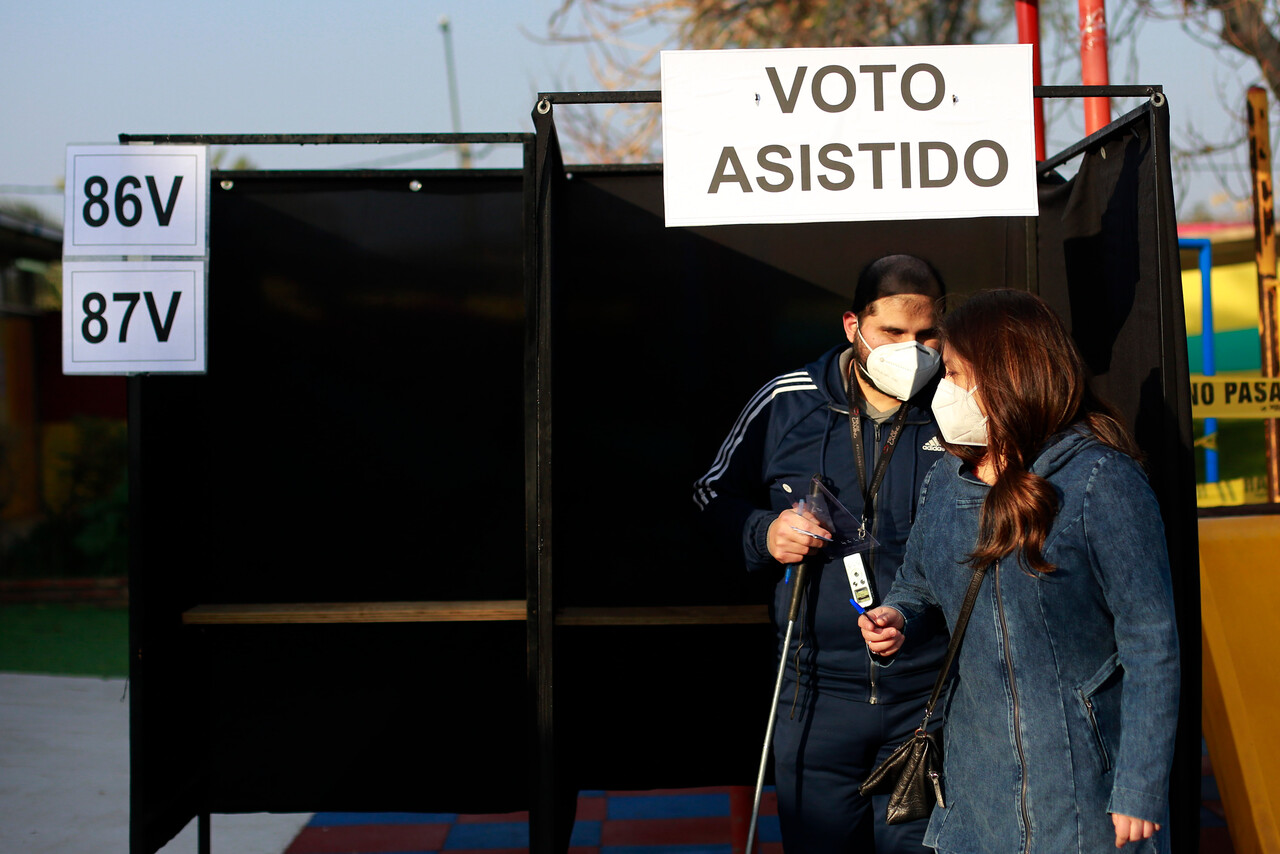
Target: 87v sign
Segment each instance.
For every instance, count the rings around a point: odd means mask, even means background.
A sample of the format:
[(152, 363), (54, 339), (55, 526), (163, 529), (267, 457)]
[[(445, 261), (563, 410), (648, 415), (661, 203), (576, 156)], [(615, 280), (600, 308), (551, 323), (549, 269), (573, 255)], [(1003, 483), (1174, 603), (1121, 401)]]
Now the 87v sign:
[(204, 265), (202, 261), (152, 261), (148, 262), (63, 262), (63, 369), (65, 374), (98, 374), (154, 372), (205, 372)]

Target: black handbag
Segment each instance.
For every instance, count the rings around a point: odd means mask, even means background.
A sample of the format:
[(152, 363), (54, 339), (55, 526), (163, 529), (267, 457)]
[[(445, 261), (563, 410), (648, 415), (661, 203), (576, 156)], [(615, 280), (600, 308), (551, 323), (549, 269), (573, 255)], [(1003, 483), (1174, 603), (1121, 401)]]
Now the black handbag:
[(889, 793), (885, 823), (892, 825), (926, 818), (931, 814), (934, 804), (945, 808), (942, 786), (943, 754), (939, 732), (927, 732), (927, 725), (940, 696), (969, 619), (986, 567), (974, 570), (943, 664), (940, 669), (921, 724), (910, 739), (895, 749), (868, 777), (858, 789), (865, 798), (875, 794)]

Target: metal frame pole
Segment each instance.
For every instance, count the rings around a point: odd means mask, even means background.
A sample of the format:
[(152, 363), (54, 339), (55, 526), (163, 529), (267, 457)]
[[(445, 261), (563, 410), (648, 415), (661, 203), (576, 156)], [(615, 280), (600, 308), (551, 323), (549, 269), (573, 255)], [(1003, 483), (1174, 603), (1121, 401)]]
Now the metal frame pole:
[[(1250, 162), (1253, 174), (1253, 203), (1260, 318), (1262, 376), (1272, 378), (1280, 376), (1280, 298), (1277, 280), (1277, 258), (1267, 90), (1254, 86), (1247, 91), (1250, 147)], [(1280, 502), (1280, 420), (1267, 418), (1264, 422), (1268, 499), (1272, 503)]]
[(558, 808), (563, 783), (558, 765), (555, 729), (554, 616), (552, 494), (552, 395), (553, 325), (552, 260), (553, 184), (563, 170), (550, 102), (539, 101), (533, 116), (536, 131), (533, 145), (527, 148), (526, 177), (532, 181), (526, 212), (531, 219), (526, 272), (525, 441), (526, 467), (526, 564), (528, 599), (528, 631), (534, 711), (529, 833), (530, 852), (551, 854), (568, 835)]
[[(1216, 363), (1214, 343), (1214, 320), (1212, 300), (1212, 242), (1206, 238), (1179, 238), (1179, 248), (1195, 249), (1198, 253), (1198, 261), (1201, 278), (1202, 304), (1202, 331), (1201, 335), (1202, 375), (1207, 377), (1216, 375)], [(1204, 418), (1205, 483), (1217, 483), (1219, 479), (1218, 455), (1216, 434), (1218, 427), (1216, 418)]]

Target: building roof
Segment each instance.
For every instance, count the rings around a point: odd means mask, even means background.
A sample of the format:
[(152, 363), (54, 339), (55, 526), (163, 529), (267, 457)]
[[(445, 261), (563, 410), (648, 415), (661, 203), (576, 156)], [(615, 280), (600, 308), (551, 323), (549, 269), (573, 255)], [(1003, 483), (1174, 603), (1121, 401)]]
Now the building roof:
[(0, 259), (10, 259), (22, 257), (48, 261), (61, 259), (62, 249), (62, 230), (7, 213), (0, 211)]

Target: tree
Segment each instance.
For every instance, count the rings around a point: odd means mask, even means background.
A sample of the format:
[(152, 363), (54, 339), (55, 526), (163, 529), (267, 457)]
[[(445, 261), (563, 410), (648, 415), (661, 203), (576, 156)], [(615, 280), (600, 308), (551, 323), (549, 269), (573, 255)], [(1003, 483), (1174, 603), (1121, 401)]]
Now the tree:
[(231, 154), (231, 149), (224, 147), (212, 149), (209, 155), (209, 166), (211, 170), (242, 171), (251, 171), (258, 167), (247, 155), (241, 154), (229, 163), (226, 161)]
[(1256, 63), (1273, 96), (1280, 96), (1280, 6), (1272, 0), (1179, 0), (1175, 3), (1168, 0), (1139, 0), (1146, 12), (1155, 17), (1178, 17), (1192, 31), (1206, 38), (1210, 46), (1228, 45)]
[[(978, 43), (987, 41), (1011, 20), (1009, 0), (737, 0), (563, 0), (548, 24), (552, 41), (582, 44), (586, 47), (596, 81), (607, 89), (652, 89), (658, 87), (657, 56), (662, 49), (700, 49)], [(588, 161), (632, 162), (654, 158), (659, 129), (659, 111), (651, 105), (576, 112), (560, 129)]]
[[(563, 0), (548, 24), (551, 40), (585, 45), (597, 83), (606, 89), (652, 89), (658, 86), (657, 56), (662, 49), (682, 49), (980, 43), (1012, 40), (1012, 0), (668, 0)], [(1108, 26), (1113, 69), (1136, 64), (1136, 42), (1144, 19), (1177, 20), (1210, 50), (1229, 46), (1246, 62), (1255, 63), (1275, 98), (1280, 96), (1280, 5), (1273, 0), (1139, 0), (1135, 4), (1109, 3)], [(561, 130), (576, 157), (590, 161), (631, 162), (658, 158), (659, 112), (655, 107), (617, 105), (606, 108), (566, 108)], [(1175, 134), (1173, 148), (1175, 172), (1216, 170), (1221, 187), (1239, 204), (1250, 197), (1249, 182), (1240, 180), (1239, 166), (1248, 158), (1235, 156), (1236, 172), (1213, 156), (1243, 150), (1246, 135), (1243, 92), (1223, 92), (1220, 99), (1231, 114), (1214, 140), (1201, 128), (1185, 127)], [(1041, 0), (1042, 50), (1046, 81), (1078, 80), (1079, 44), (1078, 6), (1068, 0)], [(1046, 104), (1051, 125), (1069, 112), (1071, 104), (1053, 100)]]
[[(1180, 21), (1184, 30), (1209, 49), (1217, 51), (1224, 45), (1233, 49), (1241, 62), (1255, 65), (1273, 100), (1280, 96), (1280, 6), (1273, 0), (1139, 0), (1137, 7), (1145, 18)], [(1175, 173), (1192, 170), (1212, 172), (1223, 191), (1221, 198), (1231, 203), (1237, 217), (1251, 208), (1252, 178), (1247, 169), (1247, 111), (1244, 91), (1220, 92), (1220, 99), (1227, 120), (1208, 129), (1188, 127), (1175, 137), (1173, 151)], [(1220, 158), (1224, 154), (1231, 154), (1225, 162)]]
[[(1014, 0), (563, 0), (548, 24), (552, 41), (584, 45), (597, 83), (606, 89), (653, 89), (660, 85), (656, 59), (662, 49), (693, 49), (948, 44), (1007, 42), (1014, 40)], [(568, 109), (560, 128), (577, 155), (589, 161), (624, 162), (655, 158), (660, 112), (652, 107), (615, 106), (608, 108)], [(1040, 15), (1044, 37), (1041, 51), (1046, 80), (1078, 80), (1079, 47), (1077, 3), (1070, 0), (1041, 0)], [(1141, 8), (1122, 5), (1114, 10), (1109, 28), (1114, 37), (1131, 37), (1141, 16)], [(1046, 103), (1051, 120), (1071, 107), (1064, 101)]]

